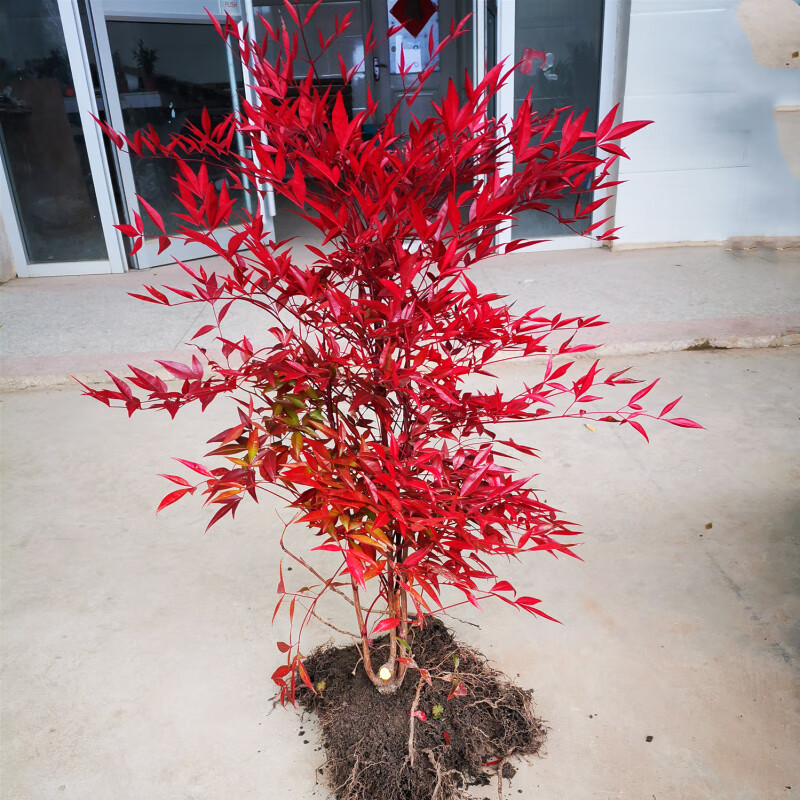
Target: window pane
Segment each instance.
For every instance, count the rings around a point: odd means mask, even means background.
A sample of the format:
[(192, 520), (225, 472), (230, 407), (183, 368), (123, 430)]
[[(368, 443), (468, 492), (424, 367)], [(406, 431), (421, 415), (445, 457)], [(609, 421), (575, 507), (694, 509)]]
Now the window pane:
[(56, 0), (0, 0), (0, 142), (29, 262), (102, 260), (108, 257), (102, 230), (72, 76)]
[[(531, 89), (533, 110), (542, 115), (555, 108), (572, 107), (578, 115), (589, 108), (585, 127), (592, 129), (597, 125), (601, 61), (603, 0), (516, 0), (515, 61), (520, 64), (514, 75), (515, 113), (526, 94)], [(513, 237), (537, 238), (570, 235), (571, 231), (543, 212), (530, 211), (522, 214)], [(559, 207), (566, 216), (573, 212), (575, 195), (554, 204), (553, 211)], [(590, 194), (581, 195), (581, 204), (590, 202)], [(581, 230), (591, 223), (584, 221)]]
[[(188, 122), (200, 127), (203, 108), (207, 108), (214, 127), (234, 111), (226, 46), (211, 24), (132, 21), (109, 21), (107, 27), (126, 134), (131, 137), (138, 130), (152, 125), (164, 143), (174, 134), (180, 134)], [(136, 192), (161, 212), (168, 233), (174, 233), (182, 223), (171, 214), (186, 212), (174, 195), (177, 189), (174, 179), (177, 169), (172, 161), (160, 158), (139, 158), (134, 156), (131, 160)], [(215, 164), (209, 159), (206, 163), (210, 179), (220, 188), (224, 180), (228, 181), (230, 194), (241, 211), (246, 204), (245, 191), (232, 188), (228, 168), (235, 168), (235, 164)], [(233, 57), (238, 93), (244, 89), (241, 68), (238, 58)], [(157, 235), (158, 229), (145, 215), (144, 221), (146, 235)]]

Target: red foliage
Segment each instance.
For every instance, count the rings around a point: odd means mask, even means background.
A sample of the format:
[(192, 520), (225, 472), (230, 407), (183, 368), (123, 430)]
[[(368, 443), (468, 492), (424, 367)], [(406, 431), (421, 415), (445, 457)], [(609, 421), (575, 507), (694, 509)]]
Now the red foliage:
[[(106, 128), (115, 144), (143, 157), (173, 159), (178, 169), (177, 192), (184, 210), (179, 238), (205, 244), (231, 266), (224, 276), (181, 264), (194, 280), (191, 290), (149, 287), (139, 299), (165, 306), (199, 303), (213, 307), (216, 324), (202, 326), (193, 339), (215, 333), (221, 357), (200, 346), (190, 365), (159, 361), (177, 384), (135, 367), (125, 380), (112, 376), (116, 389), (84, 388), (103, 403), (176, 412), (185, 404), (198, 401), (204, 408), (220, 395), (235, 397), (239, 413), (232, 426), (209, 439), (227, 463), (213, 467), (182, 461), (201, 481), (163, 476), (179, 486), (163, 499), (158, 510), (199, 489), (216, 508), (209, 526), (235, 510), (246, 495), (258, 500), (260, 490), (280, 493), (317, 538), (315, 549), (337, 554), (315, 588), (287, 591), (281, 570), (278, 608), (287, 600), (295, 633), (278, 647), (288, 659), (273, 675), (283, 698), (293, 698), (297, 675), (313, 690), (303, 666), (299, 637), (323, 597), (333, 590), (353, 605), (366, 671), (379, 688), (397, 687), (414, 661), (406, 643), (409, 627), (442, 610), (441, 589), (452, 586), (474, 605), (487, 596), (550, 620), (535, 598), (517, 595), (512, 585), (494, 575), (493, 558), (537, 551), (571, 556), (576, 529), (537, 495), (506, 461), (517, 453), (535, 456), (537, 451), (494, 434), (498, 423), (570, 417), (630, 425), (646, 437), (641, 420), (657, 418), (639, 405), (653, 383), (615, 410), (594, 410), (600, 388), (635, 382), (621, 372), (607, 375), (594, 362), (584, 371), (566, 356), (593, 348), (573, 341), (576, 332), (603, 324), (597, 317), (564, 318), (534, 309), (516, 317), (500, 296), (479, 291), (465, 273), (474, 262), (521, 245), (497, 246), (494, 235), (526, 208), (547, 212), (555, 199), (614, 186), (608, 171), (622, 151), (616, 142), (648, 123), (614, 123), (616, 108), (592, 132), (583, 130), (585, 113), (575, 117), (563, 110), (537, 117), (526, 97), (513, 121), (488, 118), (488, 103), (509, 74), (501, 63), (474, 87), (466, 77), (461, 100), (453, 82), (433, 115), (400, 132), (395, 125), (401, 103), (412, 103), (434, 67), (407, 81), (405, 95), (372, 139), (362, 138), (362, 127), (376, 112), (375, 102), (349, 120), (341, 93), (320, 89), (310, 67), (297, 79), (298, 37), (268, 27), (263, 44), (251, 42), (229, 18), (223, 30), (252, 74), (259, 102), (213, 128), (208, 117), (162, 143), (152, 129), (130, 138)], [(270, 185), (325, 235), (323, 248), (308, 247), (316, 259), (308, 267), (296, 263), (288, 246), (268, 240), (261, 215), (236, 211), (227, 186), (209, 182), (206, 163), (227, 164), (231, 187)], [(464, 380), (502, 361), (545, 355), (542, 379), (515, 394), (466, 390)], [(256, 349), (247, 338), (227, 339), (219, 327), (232, 303), (253, 305), (271, 319), (271, 342)], [(387, 630), (392, 641), (386, 681), (370, 661), (371, 637)], [(588, 219), (606, 197), (576, 209), (565, 225)], [(144, 226), (135, 214), (135, 225), (119, 227), (140, 248)], [(238, 155), (233, 142), (237, 131), (248, 137), (248, 156)], [(679, 426), (700, 427), (683, 418), (667, 418), (673, 402), (658, 417)], [(144, 202), (143, 208), (167, 240), (160, 214)], [(513, 155), (517, 169), (503, 176), (497, 165)], [(213, 232), (222, 225), (234, 234), (223, 247)], [(462, 33), (463, 23), (442, 40), (440, 49)], [(589, 226), (587, 234), (602, 229), (605, 220)], [(327, 44), (347, 27), (345, 18)]]

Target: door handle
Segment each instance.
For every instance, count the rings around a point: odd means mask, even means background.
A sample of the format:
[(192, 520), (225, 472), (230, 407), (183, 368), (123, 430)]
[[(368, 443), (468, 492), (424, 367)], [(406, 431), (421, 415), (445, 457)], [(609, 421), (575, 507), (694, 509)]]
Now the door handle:
[(380, 81), (380, 68), (389, 68), (386, 64), (379, 62), (379, 58), (377, 56), (373, 56), (373, 77), (376, 82)]

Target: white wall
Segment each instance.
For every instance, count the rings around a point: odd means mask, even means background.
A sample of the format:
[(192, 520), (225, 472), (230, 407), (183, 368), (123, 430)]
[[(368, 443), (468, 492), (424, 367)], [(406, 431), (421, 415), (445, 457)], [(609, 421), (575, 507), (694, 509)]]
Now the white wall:
[(2, 214), (0, 212), (0, 283), (6, 282), (16, 276), (12, 255), (5, 228)]
[[(619, 173), (628, 183), (618, 187), (616, 224), (625, 226), (620, 233), (620, 244), (723, 240), (740, 236), (800, 236), (800, 179), (793, 175), (779, 144), (773, 108), (800, 104), (800, 69), (768, 68), (757, 64), (748, 35), (737, 17), (737, 0), (632, 0), (624, 105), (624, 119), (652, 119), (656, 123), (626, 141), (631, 162), (624, 162)], [(791, 6), (790, 24), (796, 21), (800, 46), (800, 6), (790, 0), (779, 0)]]

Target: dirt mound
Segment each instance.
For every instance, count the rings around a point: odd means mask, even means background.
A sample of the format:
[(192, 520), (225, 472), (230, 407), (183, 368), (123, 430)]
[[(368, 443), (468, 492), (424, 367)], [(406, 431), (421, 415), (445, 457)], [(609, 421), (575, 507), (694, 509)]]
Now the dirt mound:
[[(317, 649), (305, 662), (311, 681), (321, 690), (314, 696), (305, 688), (297, 693), (300, 705), (319, 716), (327, 757), (325, 773), (339, 800), (449, 800), (464, 797), (465, 786), (488, 783), (488, 776), (499, 773), (509, 778), (515, 770), (505, 760), (512, 756), (532, 756), (542, 747), (546, 729), (533, 713), (531, 692), (520, 689), (503, 674), (491, 668), (484, 656), (457, 642), (441, 621), (428, 619), (423, 629), (414, 628), (410, 640), (416, 663), (434, 676), (432, 687), (420, 680), (418, 671), (410, 669), (401, 688), (393, 695), (380, 695), (359, 665), (360, 654), (356, 646)], [(373, 661), (379, 665), (388, 655), (388, 643), (377, 641)], [(467, 695), (447, 698), (456, 682), (462, 682)], [(413, 708), (425, 716), (414, 718), (412, 744), (410, 738)], [(436, 676), (450, 676), (446, 681)]]

